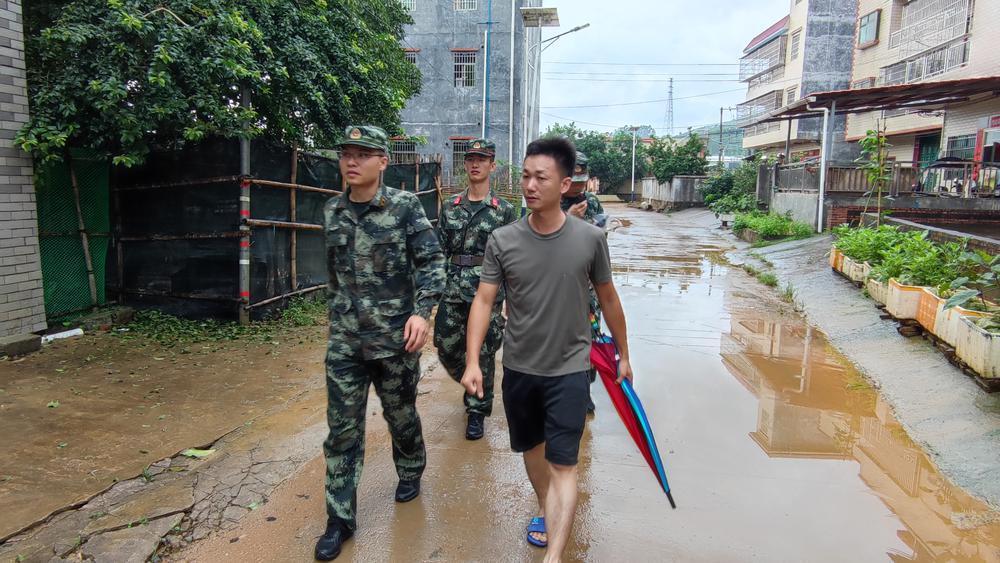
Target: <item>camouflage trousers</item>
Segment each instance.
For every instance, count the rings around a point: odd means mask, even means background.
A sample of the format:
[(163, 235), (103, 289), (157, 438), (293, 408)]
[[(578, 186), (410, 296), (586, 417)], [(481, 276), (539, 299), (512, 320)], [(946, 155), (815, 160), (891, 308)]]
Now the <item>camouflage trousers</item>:
[(356, 529), (357, 487), (362, 473), (365, 449), (365, 434), (366, 414), (369, 386), (373, 385), (383, 407), (383, 416), (387, 423), (392, 440), (392, 451), (399, 480), (414, 480), (420, 478), (426, 465), (426, 453), (420, 420), (415, 405), (419, 375), (419, 355), (415, 353), (368, 361), (360, 360), (353, 362), (340, 360), (334, 363), (327, 359), (326, 378), (328, 395), (327, 416), (330, 432), (323, 445), (326, 462), (326, 483), (325, 492), (328, 517), (338, 518), (351, 530)]
[[(467, 324), (472, 303), (441, 302), (436, 313), (433, 342), (438, 351), (439, 360), (450, 376), (457, 382), (461, 380), (466, 366), (466, 346)], [(494, 393), (495, 365), (496, 355), (502, 343), (505, 323), (500, 306), (496, 306), (491, 313), (490, 323), (480, 356), (480, 368), (483, 374), (484, 397), (481, 399), (463, 392), (463, 401), (467, 412), (490, 416), (492, 412)]]

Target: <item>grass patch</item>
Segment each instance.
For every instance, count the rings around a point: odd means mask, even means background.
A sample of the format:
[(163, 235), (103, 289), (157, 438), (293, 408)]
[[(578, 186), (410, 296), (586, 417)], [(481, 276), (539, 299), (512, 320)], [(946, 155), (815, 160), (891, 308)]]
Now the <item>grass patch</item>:
[(272, 319), (253, 322), (246, 326), (233, 322), (222, 322), (215, 320), (194, 320), (181, 318), (154, 310), (149, 310), (137, 312), (134, 321), (127, 326), (128, 332), (115, 332), (114, 334), (124, 339), (147, 338), (166, 346), (200, 342), (245, 339), (269, 341), (276, 332), (293, 327), (318, 326), (325, 324), (327, 317), (327, 306), (325, 300), (317, 297), (295, 297), (290, 300), (289, 306)]
[(777, 277), (773, 273), (767, 272), (758, 274), (757, 278), (760, 282), (769, 287), (777, 287), (778, 283)]
[(795, 297), (794, 287), (789, 283), (787, 283), (784, 288), (781, 294), (781, 299), (785, 302), (790, 304), (794, 303)]

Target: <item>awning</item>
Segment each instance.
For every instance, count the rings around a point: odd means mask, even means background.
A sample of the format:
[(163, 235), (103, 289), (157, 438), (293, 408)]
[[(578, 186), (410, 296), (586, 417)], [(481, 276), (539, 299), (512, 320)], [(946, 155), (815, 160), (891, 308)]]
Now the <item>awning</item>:
[(820, 115), (813, 111), (807, 108), (831, 108), (835, 103), (837, 115), (875, 111), (918, 108), (925, 109), (942, 109), (955, 104), (976, 101), (1000, 96), (1000, 76), (990, 76), (944, 81), (927, 82), (848, 90), (838, 90), (811, 94), (790, 105), (772, 111), (749, 123), (749, 125), (800, 118), (814, 118)]

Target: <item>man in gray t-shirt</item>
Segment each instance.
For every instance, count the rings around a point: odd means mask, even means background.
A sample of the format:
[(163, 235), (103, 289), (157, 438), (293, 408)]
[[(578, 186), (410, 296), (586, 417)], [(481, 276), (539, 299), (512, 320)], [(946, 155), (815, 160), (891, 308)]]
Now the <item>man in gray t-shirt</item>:
[(483, 380), (478, 358), (488, 327), (490, 310), (501, 284), (506, 284), (508, 319), (504, 339), (502, 391), (512, 450), (523, 453), (527, 472), (539, 502), (540, 515), (531, 519), (525, 539), (534, 546), (547, 547), (546, 561), (561, 559), (572, 527), (577, 497), (577, 459), (588, 406), (591, 333), (589, 318), (589, 288), (592, 284), (620, 353), (619, 377), (632, 379), (624, 313), (612, 280), (608, 249), (603, 231), (561, 211), (560, 198), (570, 187), (576, 152), (571, 142), (562, 138), (534, 140), (527, 148), (521, 185), (531, 215), (494, 231), (486, 247), (479, 287), (468, 318), (466, 370), (462, 380), (469, 394), (483, 397)]

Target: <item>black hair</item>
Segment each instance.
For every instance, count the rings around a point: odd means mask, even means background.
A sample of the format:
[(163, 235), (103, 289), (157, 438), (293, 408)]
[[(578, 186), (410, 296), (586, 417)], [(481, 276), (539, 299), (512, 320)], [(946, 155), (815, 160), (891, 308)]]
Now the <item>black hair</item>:
[(549, 137), (534, 140), (527, 146), (525, 156), (526, 158), (531, 156), (542, 155), (549, 156), (555, 160), (557, 166), (561, 172), (563, 178), (570, 177), (573, 173), (576, 161), (576, 149), (573, 143), (569, 139), (562, 137)]

